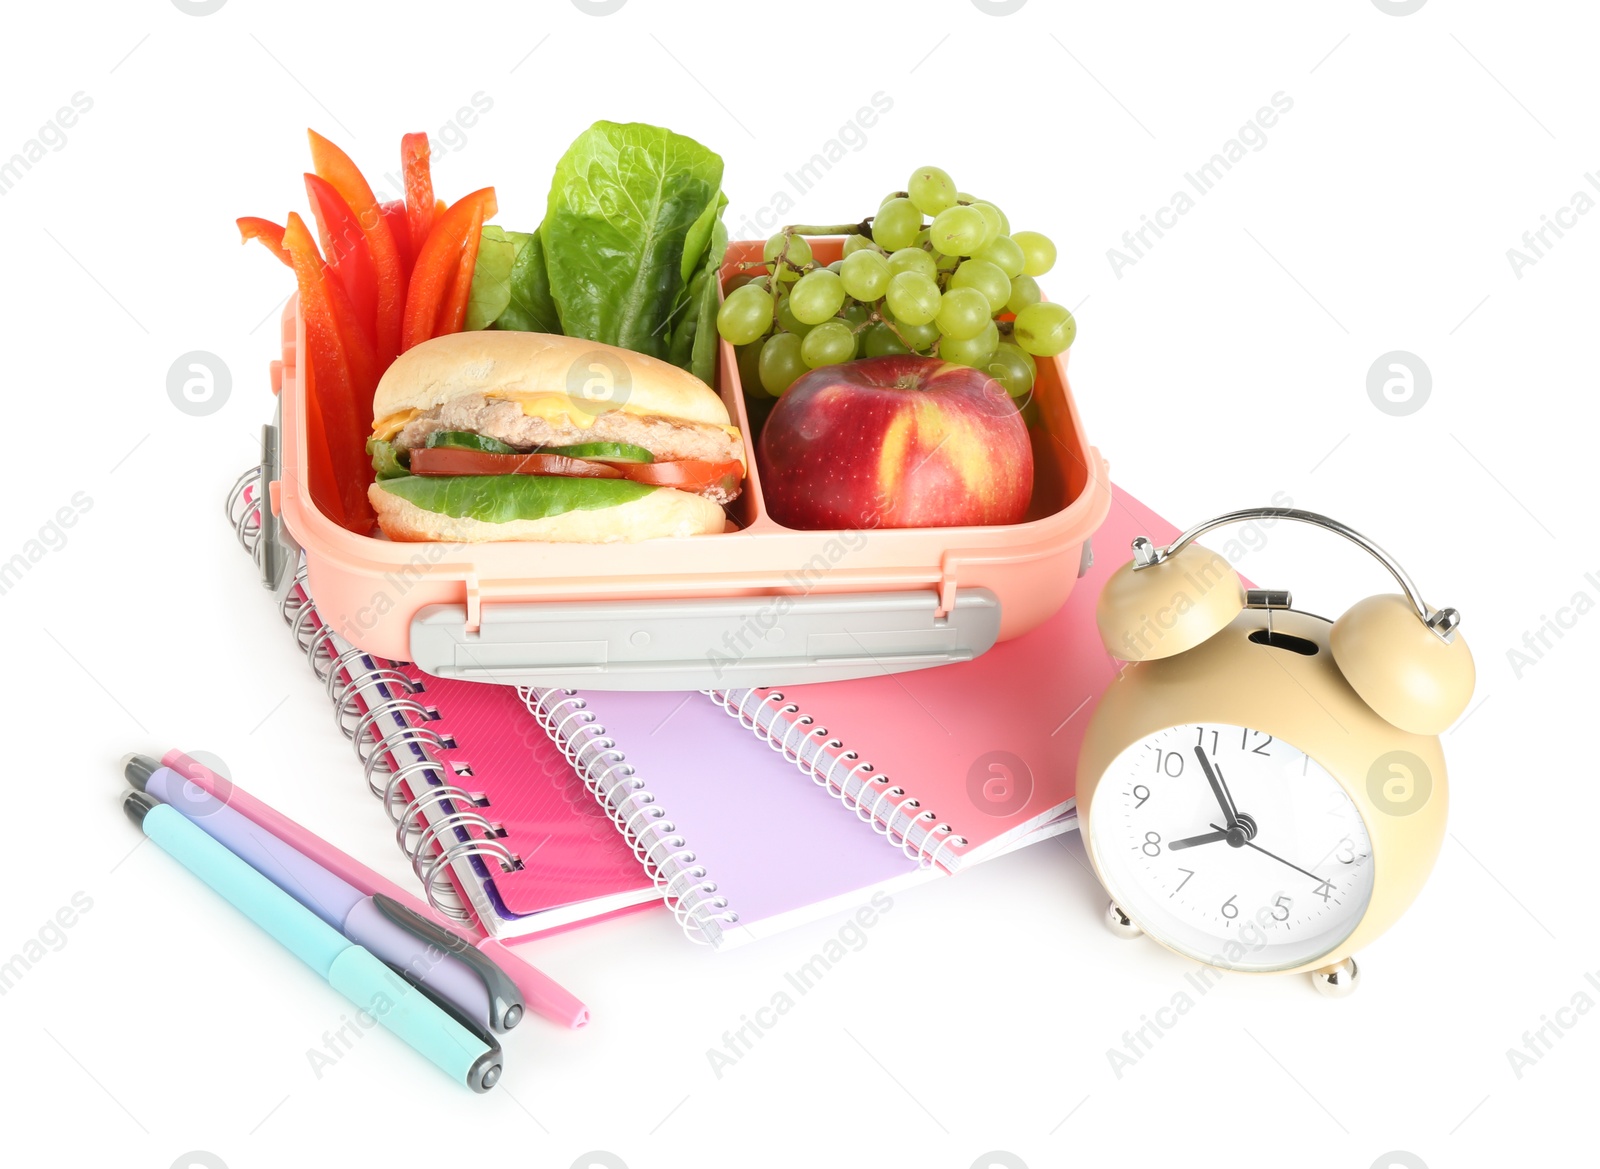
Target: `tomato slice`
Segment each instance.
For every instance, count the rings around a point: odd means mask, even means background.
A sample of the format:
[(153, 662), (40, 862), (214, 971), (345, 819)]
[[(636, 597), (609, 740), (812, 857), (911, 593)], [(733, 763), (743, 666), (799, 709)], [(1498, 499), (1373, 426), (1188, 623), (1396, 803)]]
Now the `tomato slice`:
[(715, 462), (703, 460), (678, 460), (658, 463), (618, 465), (617, 469), (629, 480), (642, 484), (671, 487), (696, 493), (712, 486), (720, 486), (730, 493), (736, 491), (743, 477), (743, 466), (737, 461)]
[(446, 447), (424, 447), (411, 450), (410, 471), (415, 475), (451, 476), (521, 474), (575, 477), (622, 478), (621, 472), (612, 466), (564, 456), (537, 453), (519, 454), (505, 454)]

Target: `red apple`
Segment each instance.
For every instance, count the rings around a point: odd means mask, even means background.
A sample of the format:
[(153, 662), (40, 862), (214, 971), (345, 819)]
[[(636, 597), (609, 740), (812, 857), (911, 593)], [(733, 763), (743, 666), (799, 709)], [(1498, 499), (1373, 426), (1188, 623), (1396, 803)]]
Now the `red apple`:
[(984, 371), (927, 357), (904, 355), (852, 361), (814, 369), (796, 380), (776, 404), (761, 431), (756, 459), (767, 510), (778, 523), (797, 529), (852, 529), (1010, 524), (1021, 521), (1030, 501), (1034, 463), (1026, 424), (1002, 386)]

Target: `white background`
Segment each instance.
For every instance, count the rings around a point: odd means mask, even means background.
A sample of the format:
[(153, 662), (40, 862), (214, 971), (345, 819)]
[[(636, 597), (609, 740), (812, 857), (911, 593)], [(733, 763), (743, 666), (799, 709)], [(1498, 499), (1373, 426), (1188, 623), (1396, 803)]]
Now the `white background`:
[[(1333, 1166), (1510, 1164), (1574, 1138), (1593, 1106), (1600, 1012), (1589, 1012), (1519, 1079), (1506, 1056), (1600, 972), (1594, 871), (1596, 615), (1585, 615), (1518, 678), (1506, 653), (1580, 592), (1600, 601), (1592, 443), (1600, 215), (1588, 214), (1518, 277), (1505, 254), (1600, 168), (1588, 6), (1434, 2), (1398, 17), (1365, 0), (1309, 5), (1026, 5), (1000, 18), (965, 0), (777, 5), (636, 0), (601, 18), (569, 4), (339, 6), (233, 0), (204, 18), (145, 2), (16, 8), (6, 17), (0, 159), (19, 149), (79, 90), (94, 106), (0, 201), (10, 375), (0, 559), (10, 558), (79, 491), (93, 501), (66, 539), (3, 596), (12, 738), (0, 959), (20, 950), (80, 890), (93, 906), (0, 1001), (0, 1102), (7, 1162), (161, 1166), (201, 1149), (218, 1164), (567, 1164), (592, 1149), (629, 1166), (876, 1164), (1048, 1166), (1107, 1160)], [(255, 455), (287, 272), (235, 239), (234, 216), (304, 210), (305, 126), (330, 134), (374, 177), (396, 169), (402, 131), (434, 133), (437, 189), (449, 198), (494, 183), (506, 227), (535, 227), (555, 160), (591, 119), (650, 120), (698, 138), (726, 158), (730, 226), (753, 214), (879, 90), (894, 107), (787, 217), (792, 222), (853, 220), (929, 161), (1061, 246), (1046, 292), (1079, 309), (1073, 390), (1117, 481), (1180, 525), (1283, 493), (1341, 518), (1395, 551), (1437, 603), (1459, 606), (1480, 670), (1473, 712), (1443, 739), (1453, 769), (1451, 830), (1432, 881), (1400, 925), (1363, 955), (1364, 984), (1348, 1001), (1321, 1000), (1301, 978), (1226, 978), (1119, 1079), (1105, 1053), (1185, 986), (1189, 964), (1147, 943), (1113, 939), (1078, 842), (1045, 845), (901, 895), (868, 940), (719, 1080), (705, 1056), (835, 930), (822, 923), (728, 955), (690, 946), (654, 912), (528, 945), (529, 957), (588, 1000), (596, 1022), (574, 1034), (532, 1018), (508, 1039), (508, 1077), (486, 1098), (469, 1095), (379, 1031), (318, 1080), (305, 1056), (348, 1006), (152, 847), (119, 814), (118, 755), (176, 745), (218, 753), (243, 785), (393, 876), (411, 880), (319, 692), (220, 517), (223, 492)], [(1242, 569), (1327, 613), (1385, 585), (1382, 571), (1342, 545), (1278, 527)], [(1280, 90), (1294, 109), (1164, 238), (1118, 277), (1105, 255)], [(232, 397), (210, 417), (185, 416), (166, 396), (167, 368), (190, 349), (217, 353), (233, 371)], [(1365, 391), (1368, 366), (1392, 349), (1416, 353), (1432, 372), (1431, 399), (1405, 418), (1380, 412)], [(453, 151), (440, 133), (480, 90), (494, 103)]]

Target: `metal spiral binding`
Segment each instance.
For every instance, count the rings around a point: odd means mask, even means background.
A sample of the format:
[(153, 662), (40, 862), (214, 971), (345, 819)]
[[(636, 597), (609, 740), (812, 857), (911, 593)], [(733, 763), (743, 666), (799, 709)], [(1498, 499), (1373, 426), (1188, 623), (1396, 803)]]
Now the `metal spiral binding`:
[[(425, 894), (435, 909), (450, 919), (469, 923), (473, 916), (450, 877), (452, 865), (477, 857), (498, 862), (502, 872), (516, 868), (519, 859), (502, 841), (491, 838), (496, 829), (469, 791), (447, 781), (451, 769), (440, 760), (446, 743), (437, 731), (427, 725), (428, 711), (415, 697), (422, 687), (395, 663), (348, 645), (321, 621), (307, 587), (307, 568), (301, 561), (278, 609), (328, 696), (339, 731), (353, 744), (369, 788), (381, 801), (396, 826), (396, 842), (422, 882)], [(261, 466), (243, 472), (228, 493), (224, 512), (238, 540), (259, 567), (262, 561)], [(362, 691), (375, 689), (385, 698), (367, 707)]]
[(684, 932), (696, 943), (712, 943), (729, 927), (739, 923), (739, 917), (685, 838), (588, 706), (574, 691), (518, 687), (518, 693), (540, 726), (546, 731), (635, 854)]
[[(874, 767), (792, 702), (787, 702), (782, 691), (753, 689), (746, 691), (704, 691), (712, 701), (857, 815), (860, 819), (923, 868), (938, 864), (945, 849), (957, 850), (969, 843), (931, 810), (922, 808), (921, 802)], [(893, 827), (902, 813), (920, 833)], [(849, 791), (853, 780), (860, 781), (854, 792)], [(780, 722), (784, 725), (780, 734), (774, 727)], [(772, 709), (763, 717), (763, 711), (770, 703)]]

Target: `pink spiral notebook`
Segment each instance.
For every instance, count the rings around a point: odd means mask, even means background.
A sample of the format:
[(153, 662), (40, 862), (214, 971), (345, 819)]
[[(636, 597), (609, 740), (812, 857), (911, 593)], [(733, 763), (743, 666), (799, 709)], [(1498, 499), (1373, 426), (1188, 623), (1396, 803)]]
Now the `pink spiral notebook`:
[(660, 891), (560, 752), (529, 716), (515, 688), (442, 679), (356, 649), (321, 622), (298, 574), (282, 610), (334, 705), (341, 732), (354, 741), (370, 788), (388, 810), (393, 839), (410, 861), (434, 909), (461, 922), (474, 920), (492, 937), (511, 940), (645, 907), (662, 899)]
[(844, 682), (713, 692), (713, 698), (761, 739), (774, 744), (837, 799), (866, 819), (908, 855), (950, 873), (1003, 852), (1042, 827), (1073, 813), (1076, 759), (1094, 702), (1116, 674), (1116, 664), (1099, 644), (1094, 607), (1105, 579), (1129, 557), (1131, 540), (1142, 534), (1164, 545), (1179, 534), (1173, 526), (1123, 491), (1115, 490), (1108, 518), (1093, 538), (1096, 560), (1056, 615), (1026, 635), (999, 644), (973, 662)]

